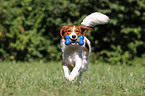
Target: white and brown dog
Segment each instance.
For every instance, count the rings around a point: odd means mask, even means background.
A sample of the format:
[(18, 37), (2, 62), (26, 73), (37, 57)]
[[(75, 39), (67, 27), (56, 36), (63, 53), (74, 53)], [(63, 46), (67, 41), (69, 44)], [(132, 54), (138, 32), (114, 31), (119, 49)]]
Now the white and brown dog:
[[(90, 27), (93, 27), (98, 24), (103, 24), (108, 22), (109, 18), (105, 15), (101, 13), (96, 12), (87, 16), (83, 21), (80, 26), (68, 26), (66, 25), (61, 27), (60, 34), (62, 38), (61, 40), (62, 58), (62, 63), (65, 76), (66, 79), (70, 81), (73, 81), (76, 76), (79, 75), (78, 82), (81, 83), (82, 75), (83, 72), (87, 70), (87, 66), (89, 62), (89, 58), (91, 51), (91, 46), (90, 42), (86, 37), (86, 33), (89, 29), (93, 29)], [(84, 40), (84, 44), (83, 45), (79, 45), (79, 44), (74, 42), (69, 45), (66, 45), (65, 42), (65, 35), (69, 35), (70, 39), (70, 40), (74, 41), (77, 40), (80, 35), (83, 35), (84, 37), (83, 42)]]

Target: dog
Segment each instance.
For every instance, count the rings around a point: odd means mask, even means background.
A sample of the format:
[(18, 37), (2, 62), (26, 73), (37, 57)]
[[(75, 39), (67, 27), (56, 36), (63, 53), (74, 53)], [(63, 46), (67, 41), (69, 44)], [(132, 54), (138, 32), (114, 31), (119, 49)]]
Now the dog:
[[(84, 71), (86, 71), (88, 66), (90, 53), (91, 53), (91, 44), (89, 40), (87, 39), (86, 35), (87, 31), (92, 29), (95, 25), (102, 24), (104, 24), (108, 22), (109, 18), (105, 15), (101, 13), (95, 12), (86, 17), (83, 21), (80, 26), (70, 26), (66, 25), (62, 26), (61, 30), (60, 31), (60, 35), (62, 38), (60, 42), (61, 46), (62, 54), (62, 65), (64, 72), (65, 78), (69, 81), (73, 82), (73, 81), (77, 75), (79, 75), (78, 79), (78, 83), (80, 84), (82, 79), (82, 75)], [(81, 45), (75, 41), (79, 40), (78, 39), (81, 34), (84, 38), (83, 40), (83, 44)], [(71, 43), (70, 44), (66, 44), (65, 41), (66, 41), (65, 37), (67, 34), (69, 38)]]

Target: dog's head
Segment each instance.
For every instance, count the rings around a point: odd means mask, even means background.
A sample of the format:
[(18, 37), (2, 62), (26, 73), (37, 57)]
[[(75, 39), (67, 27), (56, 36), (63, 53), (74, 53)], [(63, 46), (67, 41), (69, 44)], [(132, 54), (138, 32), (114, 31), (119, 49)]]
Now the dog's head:
[(85, 36), (87, 31), (90, 29), (93, 29), (85, 26), (80, 25), (82, 26), (69, 26), (65, 25), (63, 26), (62, 27), (60, 31), (60, 34), (63, 39), (64, 39), (65, 34), (66, 35), (69, 35), (70, 39), (73, 40), (77, 40), (78, 36), (81, 35)]

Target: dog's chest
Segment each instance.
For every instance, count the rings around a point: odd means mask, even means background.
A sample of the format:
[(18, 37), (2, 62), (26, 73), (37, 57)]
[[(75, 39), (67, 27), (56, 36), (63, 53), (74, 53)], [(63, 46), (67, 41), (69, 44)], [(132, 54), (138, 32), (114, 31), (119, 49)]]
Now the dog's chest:
[(75, 45), (77, 46), (65, 46), (64, 49), (64, 57), (65, 61), (70, 62), (68, 63), (73, 63), (74, 61), (78, 61), (77, 60), (82, 58), (82, 52), (84, 51), (84, 47), (79, 45)]
[(81, 64), (80, 60), (82, 60), (82, 50), (68, 50), (64, 52), (64, 60), (66, 63), (66, 65), (67, 63), (69, 67), (70, 66), (74, 67), (75, 66), (75, 62), (80, 62)]
[(76, 60), (77, 58), (81, 58), (82, 57), (82, 53), (84, 50), (84, 48), (79, 46), (72, 46), (74, 47), (70, 46), (66, 46), (64, 50), (65, 59), (66, 58)]

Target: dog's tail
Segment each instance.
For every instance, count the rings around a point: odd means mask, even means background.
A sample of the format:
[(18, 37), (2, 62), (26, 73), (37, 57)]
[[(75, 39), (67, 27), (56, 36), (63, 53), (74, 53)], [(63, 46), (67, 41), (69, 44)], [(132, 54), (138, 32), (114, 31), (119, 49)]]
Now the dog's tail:
[(95, 25), (104, 24), (108, 22), (109, 21), (109, 17), (101, 13), (95, 12), (91, 14), (86, 17), (81, 24), (82, 25), (89, 27), (94, 27)]

